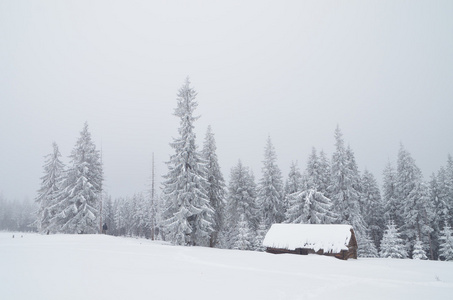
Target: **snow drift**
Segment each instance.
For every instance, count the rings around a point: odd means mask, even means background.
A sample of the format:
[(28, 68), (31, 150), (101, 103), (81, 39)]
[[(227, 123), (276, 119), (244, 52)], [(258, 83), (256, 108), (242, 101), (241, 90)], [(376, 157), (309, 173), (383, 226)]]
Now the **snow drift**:
[(449, 299), (453, 293), (453, 264), (448, 262), (393, 259), (363, 259), (344, 261), (329, 257), (313, 255), (304, 256), (292, 255), (275, 255), (259, 252), (175, 246), (147, 240), (99, 235), (44, 235), (15, 233), (0, 233), (0, 298), (8, 300), (95, 299), (229, 299), (335, 299)]

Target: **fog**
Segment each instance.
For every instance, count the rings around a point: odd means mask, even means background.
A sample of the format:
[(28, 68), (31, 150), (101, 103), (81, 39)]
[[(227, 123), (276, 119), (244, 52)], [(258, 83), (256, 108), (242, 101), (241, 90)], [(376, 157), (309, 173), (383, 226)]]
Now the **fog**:
[(98, 149), (102, 149), (106, 191), (114, 197), (126, 196), (145, 190), (150, 180), (152, 152), (156, 159), (156, 181), (167, 171), (165, 163), (173, 152), (169, 144), (178, 133), (179, 120), (173, 115), (177, 91), (188, 75), (197, 92), (199, 120), (194, 124), (200, 150), (207, 127), (211, 124), (217, 143), (217, 152), (224, 177), (228, 180), (231, 167), (240, 159), (260, 178), (266, 138), (270, 136), (276, 149), (279, 167), (286, 178), (291, 161), (297, 161), (302, 170), (312, 147), (325, 151), (330, 157), (334, 149), (334, 130), (339, 124), (346, 142), (354, 151), (360, 170), (368, 169), (379, 179), (388, 160), (394, 163), (401, 143), (412, 154), (426, 179), (446, 163), (448, 153), (453, 154), (453, 18), (453, 1), (227, 1), (222, 4), (203, 1), (0, 1), (0, 193), (7, 199), (34, 199), (43, 173), (44, 156), (52, 151), (53, 140), (59, 145), (65, 164), (86, 120)]

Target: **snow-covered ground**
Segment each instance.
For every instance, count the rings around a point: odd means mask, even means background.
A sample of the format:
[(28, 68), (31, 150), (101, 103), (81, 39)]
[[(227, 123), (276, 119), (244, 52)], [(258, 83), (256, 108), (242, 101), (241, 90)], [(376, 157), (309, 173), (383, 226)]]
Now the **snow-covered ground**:
[(99, 235), (46, 235), (0, 232), (0, 299), (10, 300), (33, 299), (97, 299), (307, 299), (451, 299), (453, 295), (453, 263), (449, 262), (384, 259), (363, 259), (343, 261), (330, 257), (317, 256), (277, 255), (256, 252), (173, 246), (147, 240)]

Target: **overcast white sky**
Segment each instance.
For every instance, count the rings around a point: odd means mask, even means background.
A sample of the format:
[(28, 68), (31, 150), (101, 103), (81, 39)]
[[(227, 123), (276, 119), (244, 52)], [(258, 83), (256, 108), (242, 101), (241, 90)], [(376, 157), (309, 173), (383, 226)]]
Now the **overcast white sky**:
[(360, 169), (368, 168), (379, 179), (389, 158), (394, 164), (401, 141), (427, 177), (445, 164), (449, 153), (453, 155), (453, 1), (221, 1), (131, 1), (0, 1), (0, 191), (6, 199), (34, 198), (39, 187), (45, 155), (52, 151), (52, 141), (58, 142), (65, 164), (86, 120), (98, 147), (103, 149), (106, 188), (113, 197), (125, 196), (145, 190), (151, 174), (151, 156), (154, 151), (158, 178), (167, 171), (165, 163), (173, 152), (168, 143), (177, 135), (179, 121), (173, 114), (177, 91), (188, 75), (198, 94), (200, 120), (196, 122), (197, 141), (201, 149), (207, 126), (211, 125), (217, 141), (218, 155), (224, 176), (229, 179), (230, 169), (239, 159), (252, 168), (259, 180), (267, 135), (271, 137), (277, 152), (278, 162), (286, 179), (291, 160), (297, 160), (302, 170), (313, 145), (331, 155), (334, 148), (333, 130), (339, 123), (346, 141), (353, 148)]

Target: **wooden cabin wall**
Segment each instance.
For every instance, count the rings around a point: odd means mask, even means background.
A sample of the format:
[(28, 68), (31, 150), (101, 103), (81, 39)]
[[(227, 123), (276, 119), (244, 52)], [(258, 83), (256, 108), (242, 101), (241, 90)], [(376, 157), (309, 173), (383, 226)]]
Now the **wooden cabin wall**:
[(338, 259), (346, 260), (350, 258), (357, 258), (357, 251), (351, 251), (343, 250), (342, 249), (340, 253), (331, 253), (333, 252), (324, 253), (323, 249), (321, 249), (316, 252), (312, 249), (304, 248), (298, 248), (294, 250), (291, 250), (279, 248), (273, 248), (267, 247), (266, 252), (274, 254), (286, 254), (284, 253), (291, 254), (303, 255), (312, 254), (323, 255), (328, 256), (332, 256)]

